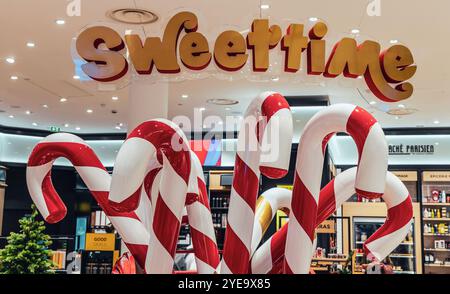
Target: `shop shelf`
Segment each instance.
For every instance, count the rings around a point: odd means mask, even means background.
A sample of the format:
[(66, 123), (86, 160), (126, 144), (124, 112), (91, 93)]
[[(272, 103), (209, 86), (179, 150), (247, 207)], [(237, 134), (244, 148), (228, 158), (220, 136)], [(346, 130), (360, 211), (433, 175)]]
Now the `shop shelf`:
[(424, 221), (450, 221), (450, 218), (423, 218)]
[(450, 267), (450, 265), (440, 264), (425, 264), (426, 267), (443, 267), (447, 268)]
[(414, 256), (409, 254), (408, 255), (396, 254), (392, 254), (388, 256), (391, 258), (414, 258)]
[(439, 234), (427, 233), (422, 234), (427, 237), (450, 237), (450, 234)]
[(429, 248), (425, 248), (424, 251), (439, 252), (450, 252), (450, 249), (437, 249)]
[(450, 206), (450, 203), (428, 203), (426, 202), (421, 205), (425, 206)]

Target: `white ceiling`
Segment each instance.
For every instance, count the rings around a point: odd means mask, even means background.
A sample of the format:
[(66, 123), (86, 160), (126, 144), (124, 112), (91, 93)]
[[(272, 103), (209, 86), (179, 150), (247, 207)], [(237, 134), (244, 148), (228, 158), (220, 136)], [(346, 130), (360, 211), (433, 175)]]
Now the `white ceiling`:
[[(157, 23), (145, 26), (146, 35), (161, 35), (167, 19), (181, 9), (193, 11), (200, 17), (200, 30), (212, 43), (217, 33), (226, 29), (247, 30), (252, 20), (260, 14), (260, 0), (233, 1), (179, 0), (153, 1), (149, 0), (81, 0), (81, 16), (70, 17), (66, 15), (66, 6), (70, 1), (52, 0), (3, 0), (0, 5), (0, 22), (2, 29), (2, 42), (0, 46), (0, 111), (0, 124), (17, 127), (47, 129), (51, 126), (57, 126), (66, 131), (76, 132), (75, 127), (81, 127), (80, 132), (124, 132), (114, 128), (119, 123), (126, 123), (128, 92), (125, 82), (115, 83), (123, 89), (112, 91), (99, 91), (93, 83), (74, 80), (75, 69), (70, 48), (74, 38), (84, 27), (101, 22), (111, 22), (105, 15), (108, 10), (116, 8), (138, 7), (152, 10), (161, 17)], [(419, 1), (402, 0), (388, 1), (381, 0), (382, 9), (380, 17), (369, 17), (366, 13), (367, 0), (322, 0), (308, 1), (288, 0), (278, 1), (262, 0), (271, 7), (261, 12), (263, 17), (269, 16), (272, 22), (284, 25), (290, 21), (302, 22), (309, 26), (308, 18), (314, 16), (324, 20), (330, 26), (327, 38), (329, 48), (339, 38), (349, 35), (350, 29), (357, 28), (362, 32), (357, 40), (374, 39), (387, 48), (391, 39), (397, 39), (412, 50), (418, 69), (412, 81), (415, 87), (414, 96), (403, 103), (407, 108), (418, 109), (415, 114), (398, 118), (384, 113), (390, 108), (397, 108), (396, 104), (383, 104), (367, 91), (363, 80), (351, 80), (339, 78), (333, 80), (307, 76), (302, 72), (295, 74), (279, 74), (280, 81), (256, 82), (246, 77), (230, 81), (213, 77), (169, 83), (169, 118), (179, 115), (193, 116), (193, 107), (206, 107), (205, 115), (222, 115), (243, 113), (251, 99), (264, 90), (278, 91), (286, 95), (321, 94), (329, 95), (332, 103), (345, 102), (354, 103), (371, 110), (384, 127), (413, 127), (418, 126), (435, 127), (450, 126), (449, 108), (450, 68), (449, 48), (450, 22), (448, 15), (450, 4), (449, 0)], [(229, 98), (240, 100), (239, 104), (226, 111), (225, 107), (206, 105), (206, 100), (212, 98)], [(123, 32), (127, 29), (142, 30), (141, 26), (117, 25)], [(64, 18), (67, 24), (61, 26), (55, 25), (55, 19)], [(13, 64), (7, 64), (4, 59), (12, 55), (17, 61)], [(28, 40), (37, 43), (35, 48), (26, 47)], [(11, 75), (18, 75), (20, 80), (10, 81)], [(149, 97), (148, 107), (158, 101)], [(58, 102), (62, 96), (69, 100), (65, 103)], [(182, 99), (181, 94), (189, 94), (189, 99)], [(119, 96), (119, 101), (112, 101), (111, 96)], [(373, 107), (367, 101), (379, 101)], [(94, 110), (92, 114), (85, 113), (88, 108)], [(358, 89), (364, 94), (366, 101), (358, 93)], [(112, 114), (110, 110), (117, 110), (118, 114)], [(27, 110), (33, 111), (31, 115), (26, 114)], [(441, 124), (434, 124), (437, 119)], [(63, 127), (68, 122), (69, 128)]]

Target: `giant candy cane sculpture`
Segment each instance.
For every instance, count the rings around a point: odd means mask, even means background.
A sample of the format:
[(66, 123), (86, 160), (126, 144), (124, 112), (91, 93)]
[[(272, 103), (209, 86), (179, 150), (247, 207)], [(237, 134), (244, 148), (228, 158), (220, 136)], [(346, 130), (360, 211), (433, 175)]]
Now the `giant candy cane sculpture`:
[(387, 167), (388, 149), (384, 134), (380, 126), (372, 116), (362, 108), (347, 104), (333, 105), (318, 113), (308, 122), (304, 129), (298, 149), (292, 201), (292, 208), (286, 243), (284, 273), (308, 274), (312, 255), (315, 227), (318, 210), (321, 176), (324, 158), (323, 153), (323, 146), (331, 134), (338, 132), (346, 132), (353, 138), (357, 146), (359, 155), (359, 161), (355, 184), (355, 189), (358, 194), (368, 198), (380, 197), (384, 192)]
[[(135, 212), (120, 213), (113, 210), (108, 203), (108, 196), (111, 178), (92, 149), (80, 138), (74, 135), (63, 133), (51, 135), (42, 140), (33, 150), (29, 158), (26, 174), (27, 180), (27, 186), (33, 201), (45, 220), (50, 223), (57, 223), (65, 217), (67, 210), (64, 204), (53, 186), (51, 178), (51, 169), (56, 159), (60, 157), (66, 158), (72, 163), (92, 194), (121, 236), (123, 240), (141, 267), (144, 268), (149, 240), (149, 235), (145, 226), (146, 211), (144, 207), (140, 211), (144, 213), (139, 215)], [(139, 207), (148, 205), (144, 197)]]
[[(249, 270), (249, 265), (255, 205), (258, 192), (260, 173), (272, 178), (282, 178), (287, 172), (289, 164), (292, 139), (292, 120), (288, 104), (284, 97), (277, 93), (271, 92), (265, 92), (252, 102), (246, 112), (239, 134), (232, 187), (229, 206), (228, 225), (226, 232), (223, 256), (220, 269), (221, 273), (247, 274)], [(260, 156), (264, 149), (271, 149), (271, 156)], [(268, 133), (272, 136), (272, 142), (268, 142)], [(273, 136), (278, 136), (278, 140), (274, 140)]]
[[(404, 184), (393, 174), (388, 172), (386, 178), (386, 186), (384, 194), (382, 198), (386, 203), (388, 216), (383, 226), (378, 229), (365, 243), (364, 246), (367, 257), (371, 260), (374, 258), (378, 261), (382, 260), (401, 243), (411, 228), (413, 213), (412, 201), (408, 191)], [(320, 193), (320, 199), (318, 209), (319, 212), (316, 221), (316, 226), (328, 218), (347, 200), (355, 193), (356, 168), (352, 168), (340, 174), (323, 188)], [(255, 253), (252, 258), (252, 273), (267, 273), (279, 271), (275, 266), (280, 264), (284, 255), (284, 251), (287, 232), (288, 223), (263, 244)], [(292, 192), (286, 189), (275, 188), (265, 192), (265, 204), (270, 205), (270, 209), (275, 211), (279, 208), (291, 208), (286, 203)], [(259, 241), (255, 236), (255, 242)], [(265, 225), (260, 228), (264, 230)], [(257, 211), (263, 211), (262, 208)]]
[(148, 170), (149, 162), (156, 157), (162, 166), (157, 199), (152, 202), (153, 212), (152, 230), (150, 230), (150, 242), (145, 265), (146, 273), (172, 273), (173, 265), (183, 208), (185, 204), (191, 167), (189, 146), (184, 135), (177, 125), (167, 120), (151, 120), (141, 124), (130, 133), (119, 151), (113, 171), (109, 200), (110, 206), (119, 211), (132, 211), (136, 209), (140, 200), (142, 185)]
[[(189, 179), (186, 203), (187, 214), (191, 232), (198, 274), (210, 274), (216, 272), (220, 261), (219, 257), (217, 244), (209, 204), (208, 195), (204, 178), (203, 170), (200, 162), (196, 154), (191, 151), (191, 171)], [(160, 172), (161, 168), (158, 164), (153, 164), (151, 170), (147, 175), (145, 179), (145, 187), (152, 203), (156, 202), (159, 191)], [(159, 219), (151, 220), (151, 223), (164, 221)], [(150, 226), (150, 230), (153, 230), (153, 226)], [(152, 210), (152, 215), (155, 213)]]

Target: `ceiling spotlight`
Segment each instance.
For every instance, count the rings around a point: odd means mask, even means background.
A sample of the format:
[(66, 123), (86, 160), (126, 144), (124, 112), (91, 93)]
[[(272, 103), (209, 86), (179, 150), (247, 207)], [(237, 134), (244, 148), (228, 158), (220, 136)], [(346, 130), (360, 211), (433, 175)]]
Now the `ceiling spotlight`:
[(265, 10), (270, 8), (271, 7), (267, 4), (261, 4), (260, 8)]
[(49, 105), (45, 104), (41, 106), (44, 108), (48, 108), (48, 106)]
[(37, 126), (38, 124), (34, 122), (32, 124), (33, 126)]
[(119, 100), (119, 97), (118, 96), (114, 96), (113, 95), (112, 100), (115, 101)]
[(59, 25), (64, 25), (65, 24), (65, 20), (61, 19), (58, 19), (54, 22)]
[(390, 40), (390, 44), (397, 44), (398, 42), (399, 41), (395, 39), (391, 39), (393, 40)]
[(218, 121), (218, 125), (223, 125), (223, 121)]
[(395, 119), (398, 120), (399, 118), (399, 116), (396, 116)]
[(271, 80), (275, 82), (279, 81), (280, 78), (278, 77), (272, 77), (272, 79)]
[(18, 80), (18, 77), (16, 76), (11, 76), (10, 79), (13, 80)]
[(12, 57), (8, 57), (7, 59), (6, 57), (6, 62), (10, 64), (14, 64), (15, 63), (15, 59)]
[(27, 44), (27, 47), (32, 48), (34, 48), (36, 46), (34, 42), (27, 42), (26, 46)]
[(372, 101), (368, 103), (371, 105), (374, 105), (378, 103), (376, 101)]
[(311, 17), (310, 16), (309, 21), (314, 22), (318, 21), (318, 18), (316, 17)]
[(122, 123), (117, 124), (121, 127), (123, 127), (124, 124)]
[(405, 105), (401, 104), (400, 105), (399, 103), (398, 108), (405, 108)]
[(63, 102), (67, 102), (67, 99), (66, 98), (62, 98), (61, 97), (60, 102), (65, 103)]
[(121, 127), (119, 126), (114, 127), (118, 130), (121, 130)]
[(184, 99), (187, 99), (189, 96), (186, 94), (184, 94), (180, 96)]
[(9, 118), (14, 118), (14, 115), (9, 115)]
[(432, 123), (437, 124), (441, 123), (439, 122), (441, 121), (436, 120)]
[(74, 74), (73, 79), (78, 80), (80, 79), (80, 76), (76, 75), (75, 76)]
[(198, 109), (200, 110), (198, 111), (202, 112), (206, 110), (207, 109), (203, 107)]
[(91, 113), (93, 113), (93, 110), (91, 109), (87, 109), (86, 112), (90, 114)]
[(30, 115), (32, 112), (29, 110), (28, 109), (25, 113), (28, 115)]
[(360, 30), (358, 29), (352, 29), (351, 32), (353, 34), (359, 34), (360, 32)]
[(68, 122), (67, 124), (66, 122), (64, 125), (65, 128), (68, 128), (69, 126)]
[(232, 109), (230, 107), (226, 107), (225, 110), (230, 111)]
[(82, 128), (79, 127), (74, 128), (78, 131)]

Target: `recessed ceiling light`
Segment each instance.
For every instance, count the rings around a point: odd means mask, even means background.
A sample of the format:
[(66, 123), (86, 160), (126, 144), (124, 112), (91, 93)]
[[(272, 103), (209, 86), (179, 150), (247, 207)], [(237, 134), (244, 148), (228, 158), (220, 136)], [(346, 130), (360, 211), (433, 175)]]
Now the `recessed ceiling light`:
[(93, 113), (93, 110), (91, 109), (87, 109), (86, 112), (89, 113)]
[(363, 76), (358, 76), (357, 79), (363, 79)]
[(271, 7), (267, 4), (261, 4), (260, 8), (261, 6), (261, 9), (268, 9)]
[(28, 115), (30, 115), (32, 112), (29, 110), (28, 109), (25, 113)]
[(13, 80), (18, 80), (18, 77), (16, 76), (11, 76), (10, 79)]
[(114, 127), (118, 130), (121, 130), (121, 127), (119, 126)]
[(9, 115), (9, 118), (14, 118), (14, 115)]
[(73, 79), (78, 80), (80, 79), (80, 76), (76, 75), (75, 76), (74, 74)]
[(439, 122), (441, 121), (436, 120), (432, 123), (437, 124), (441, 123)]
[(48, 108), (48, 106), (49, 105), (45, 104), (41, 106), (44, 108)]
[(112, 100), (115, 101), (119, 100), (119, 97), (118, 96), (114, 96), (113, 95)]
[(405, 105), (401, 104), (400, 105), (399, 103), (398, 108), (405, 108)]
[(67, 102), (67, 99), (66, 98), (62, 98), (61, 97), (60, 102), (65, 103), (63, 102)]
[(203, 128), (206, 129), (208, 127), (205, 125), (203, 125)]
[(186, 94), (184, 94), (180, 96), (184, 99), (187, 99), (189, 96)]
[(64, 25), (65, 24), (65, 20), (61, 19), (58, 19), (54, 22), (59, 25)]
[(203, 107), (198, 109), (200, 110), (199, 111), (203, 112), (204, 111), (207, 109)]
[(122, 123), (117, 124), (121, 127), (123, 127), (124, 124)]
[(15, 62), (15, 58), (13, 57), (8, 57), (7, 59), (6, 57), (6, 62), (10, 64), (14, 64)]
[(395, 119), (398, 120), (399, 118), (399, 116), (396, 116)]
[(280, 78), (278, 77), (272, 77), (272, 79), (271, 80), (275, 82), (279, 81)]
[(78, 131), (82, 128), (79, 127), (74, 128)]
[(69, 126), (68, 122), (67, 124), (66, 122), (64, 125), (65, 128), (68, 128)]
[(37, 45), (33, 42), (27, 42), (26, 46), (27, 44), (27, 47), (32, 48), (33, 48)]
[(352, 29), (351, 32), (353, 34), (359, 34), (360, 32), (360, 30), (358, 29)]
[(374, 105), (378, 103), (376, 101), (372, 101), (368, 103), (371, 105)]
[(38, 124), (34, 122), (32, 124), (33, 126), (37, 126)]
[(318, 21), (318, 18), (316, 17), (311, 17), (310, 16), (309, 21), (314, 22)]
[(396, 39), (392, 39), (391, 41), (390, 39), (390, 44), (397, 44), (398, 42), (398, 40)]

